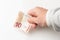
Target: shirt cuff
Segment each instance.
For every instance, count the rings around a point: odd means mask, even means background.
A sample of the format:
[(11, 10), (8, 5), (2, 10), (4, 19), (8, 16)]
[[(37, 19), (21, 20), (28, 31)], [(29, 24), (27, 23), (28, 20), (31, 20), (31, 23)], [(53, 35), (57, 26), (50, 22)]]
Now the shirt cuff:
[(52, 27), (51, 22), (52, 24), (52, 15), (53, 11), (52, 10), (48, 10), (46, 14), (46, 22), (48, 27)]

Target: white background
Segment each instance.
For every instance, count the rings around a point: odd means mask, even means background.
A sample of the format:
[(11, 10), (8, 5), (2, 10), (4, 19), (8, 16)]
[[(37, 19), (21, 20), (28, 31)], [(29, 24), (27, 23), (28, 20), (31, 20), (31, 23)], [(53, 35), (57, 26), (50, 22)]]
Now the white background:
[(22, 12), (27, 13), (29, 9), (33, 8), (37, 6), (43, 7), (48, 9), (57, 8), (55, 7), (60, 7), (60, 0), (0, 0), (0, 40), (60, 40), (60, 32), (56, 32), (52, 30), (47, 28), (43, 29), (44, 28), (31, 32), (33, 33), (26, 34), (16, 30), (13, 25), (17, 15), (19, 11), (24, 11)]

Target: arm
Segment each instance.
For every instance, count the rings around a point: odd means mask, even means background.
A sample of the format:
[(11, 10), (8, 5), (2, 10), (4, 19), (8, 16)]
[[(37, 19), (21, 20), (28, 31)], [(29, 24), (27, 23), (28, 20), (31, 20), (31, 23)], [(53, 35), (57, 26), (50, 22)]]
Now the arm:
[(36, 24), (40, 26), (41, 27), (48, 27), (46, 26), (51, 27), (55, 30), (58, 31), (60, 31), (60, 8), (57, 8), (52, 10), (48, 10), (44, 8), (40, 7), (35, 7), (37, 8), (34, 8), (30, 10), (29, 11), (29, 15), (32, 16), (28, 19), (29, 23), (34, 24)]

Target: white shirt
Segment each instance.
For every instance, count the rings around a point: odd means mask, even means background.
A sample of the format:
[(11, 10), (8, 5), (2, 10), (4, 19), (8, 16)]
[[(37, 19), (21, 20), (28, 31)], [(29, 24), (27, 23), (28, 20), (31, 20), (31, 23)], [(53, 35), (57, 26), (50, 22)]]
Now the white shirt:
[(57, 9), (48, 10), (47, 14), (46, 15), (46, 20), (48, 27), (52, 27), (54, 30), (59, 31), (60, 31), (60, 8), (55, 8)]

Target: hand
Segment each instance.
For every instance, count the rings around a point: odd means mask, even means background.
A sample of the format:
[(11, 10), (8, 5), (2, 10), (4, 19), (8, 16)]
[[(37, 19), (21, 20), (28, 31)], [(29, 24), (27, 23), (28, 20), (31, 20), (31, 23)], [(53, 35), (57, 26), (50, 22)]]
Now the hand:
[(34, 26), (34, 28), (38, 25), (41, 27), (46, 27), (47, 26), (46, 21), (46, 17), (47, 9), (41, 7), (38, 7), (34, 8), (28, 11), (28, 15), (32, 16), (28, 18), (28, 22), (32, 24), (33, 24), (32, 27)]

